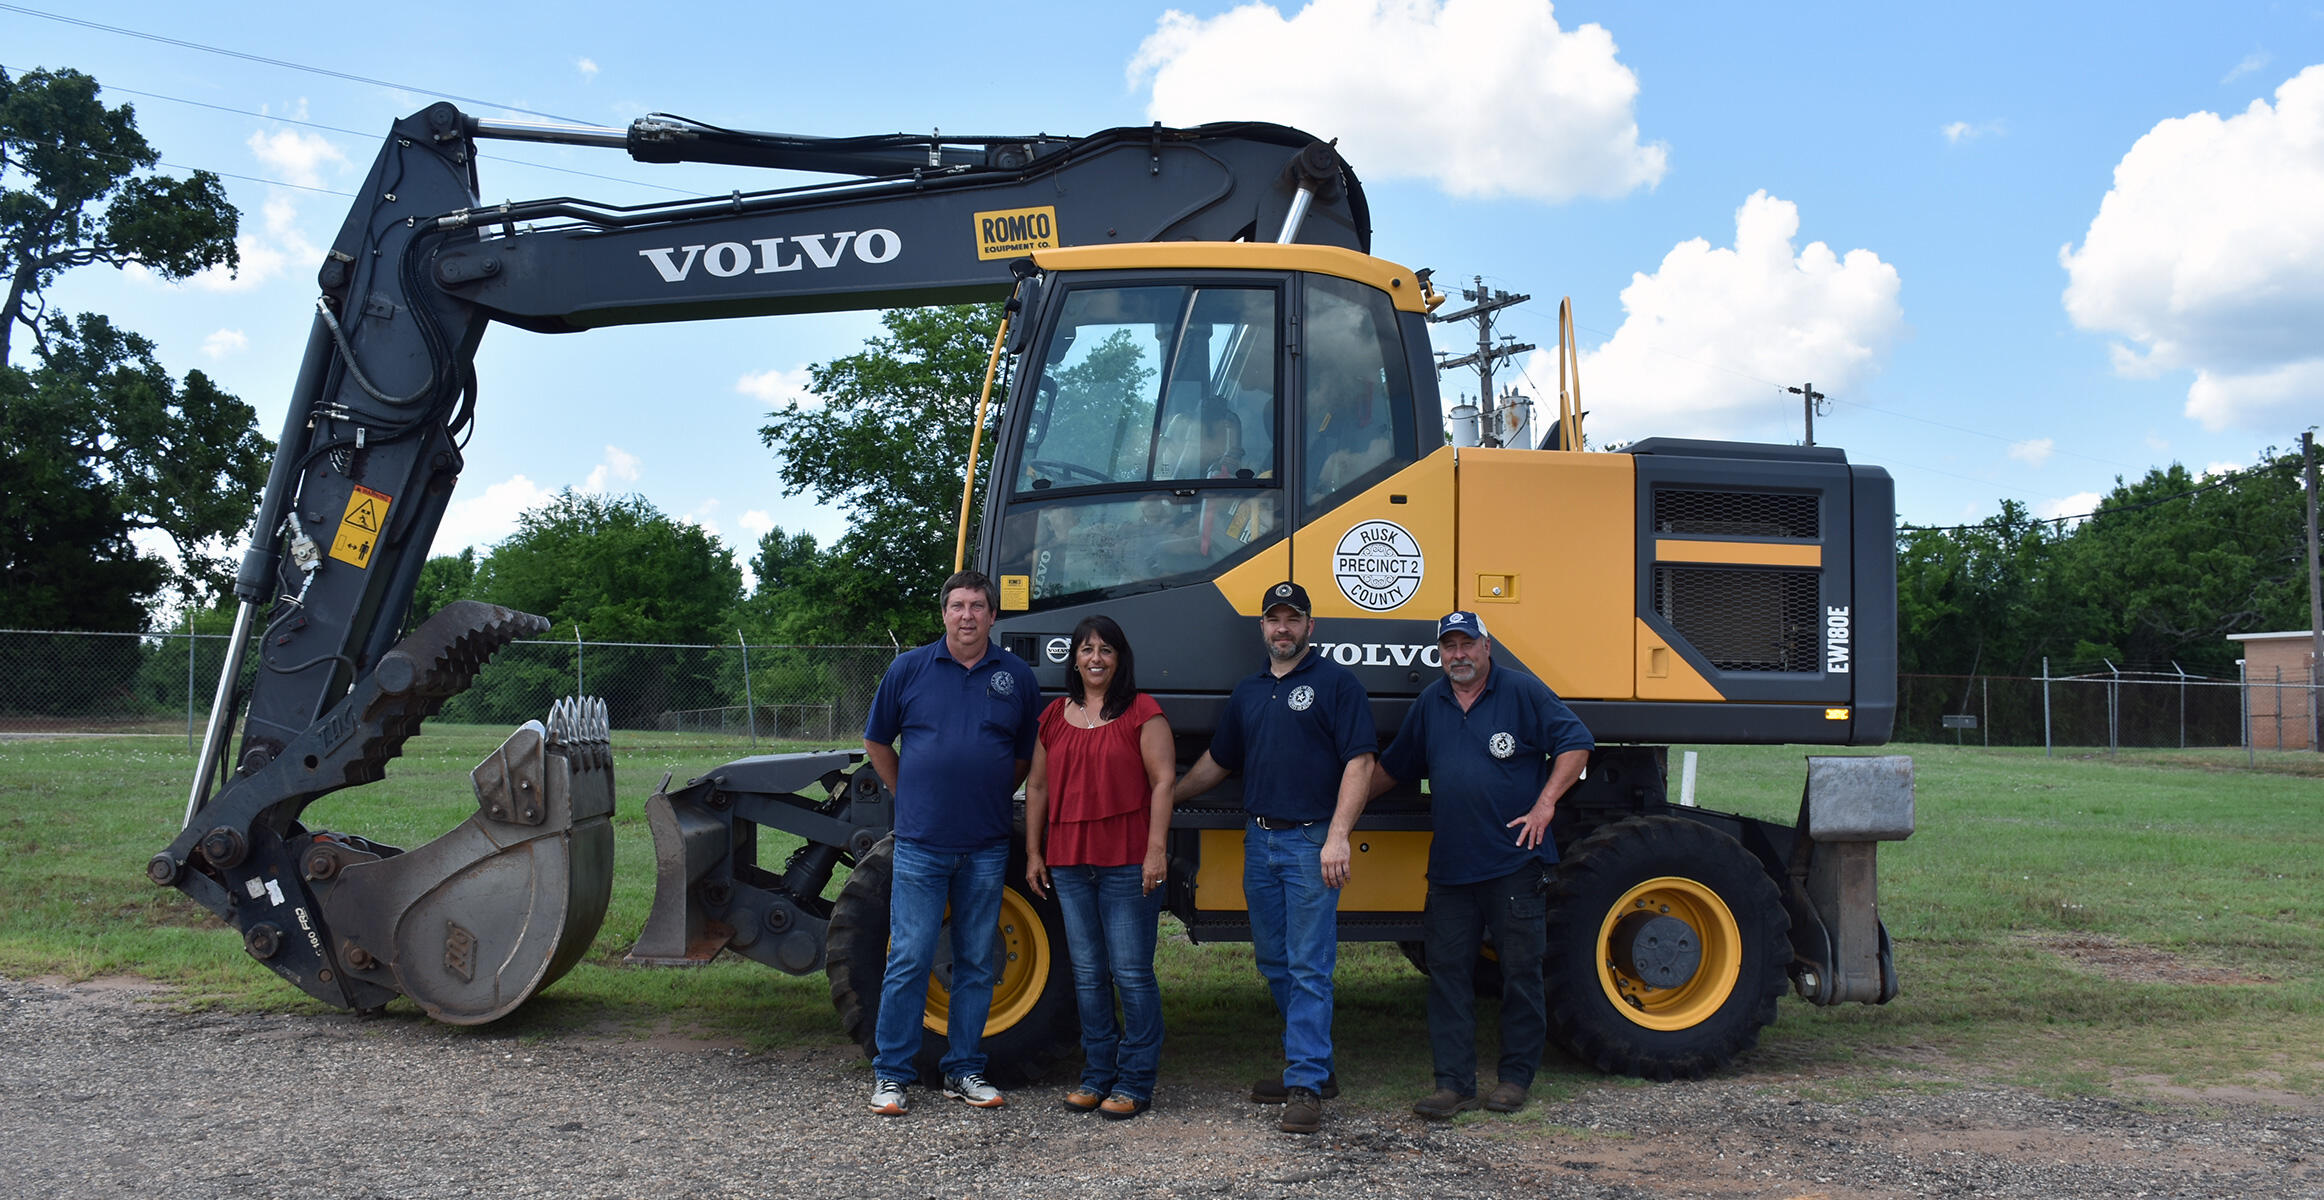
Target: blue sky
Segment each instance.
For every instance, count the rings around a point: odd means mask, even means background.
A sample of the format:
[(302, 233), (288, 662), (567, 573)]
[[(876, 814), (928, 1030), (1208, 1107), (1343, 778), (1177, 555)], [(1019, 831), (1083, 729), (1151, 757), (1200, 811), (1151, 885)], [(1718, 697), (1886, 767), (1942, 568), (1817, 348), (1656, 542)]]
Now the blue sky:
[[(444, 95), (487, 117), (509, 105), (610, 126), (658, 109), (738, 127), (822, 135), (906, 131), (1082, 133), (1116, 125), (1266, 118), (1336, 139), (1372, 195), (1376, 252), (1461, 287), (1472, 277), (1535, 299), (1504, 314), (1500, 333), (1553, 346), (1559, 296), (1575, 301), (1594, 443), (1662, 434), (1798, 441), (1801, 403), (1780, 387), (1812, 380), (1830, 398), (1815, 435), (1895, 474), (1902, 520), (1937, 525), (1977, 520), (2011, 498), (2046, 516), (2085, 512), (2115, 479), (2176, 461), (2198, 471), (2241, 467), (2324, 417), (2324, 4), (1788, 5), (1534, 3), (1526, 0), (1324, 0), (1308, 5), (608, 5), (550, 7), (241, 5), (224, 21), (186, 4), (55, 4), (0, 4), (0, 66), (79, 68), (128, 104), (170, 168), (220, 171), (245, 218), (241, 276), (179, 283), (85, 268), (52, 291), (52, 306), (104, 311), (155, 340), (171, 370), (204, 369), (278, 428), (311, 313), (315, 265), (389, 122)], [(481, 347), (479, 428), (438, 552), (505, 537), (517, 512), (565, 486), (634, 493), (713, 530), (743, 557), (770, 524), (835, 537), (844, 518), (782, 494), (756, 430), (770, 405), (797, 394), (807, 365), (854, 351), (878, 326), (868, 313), (614, 329), (556, 339), (496, 328)], [(635, 164), (616, 152), (496, 143), (483, 148), (486, 200), (569, 194), (619, 204), (772, 185), (769, 174)], [(1545, 353), (1525, 365), (1518, 386), (1554, 397), (1555, 366)], [(1440, 349), (1473, 350), (1473, 326), (1440, 326)], [(1448, 398), (1476, 391), (1473, 372), (1444, 378)]]

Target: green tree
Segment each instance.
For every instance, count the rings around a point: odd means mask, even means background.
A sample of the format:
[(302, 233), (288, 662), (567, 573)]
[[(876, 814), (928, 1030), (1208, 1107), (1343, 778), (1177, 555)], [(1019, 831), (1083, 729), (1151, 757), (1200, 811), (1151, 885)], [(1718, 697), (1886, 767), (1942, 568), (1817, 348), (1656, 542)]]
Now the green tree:
[(24, 180), (25, 186), (0, 189), (0, 263), (5, 263), (5, 291), (0, 293), (0, 362), (8, 361), (12, 336), (20, 325), (38, 342), (47, 336), (38, 294), (67, 269), (93, 264), (140, 265), (174, 281), (215, 266), (237, 267), (238, 216), (216, 174), (199, 170), (182, 179), (152, 175), (160, 157), (137, 130), (132, 106), (106, 107), (97, 99), (98, 84), (91, 76), (70, 70), (34, 70), (14, 79), (0, 69), (0, 175)]
[(2122, 666), (2161, 666), (2175, 662), (2189, 671), (2231, 676), (2237, 653), (2227, 634), (2306, 626), (2304, 515), (2295, 454), (2279, 454), (2271, 447), (2255, 466), (2225, 480), (2200, 480), (2178, 464), (2150, 470), (2141, 480), (2117, 484), (2093, 517), (2081, 523), (2059, 547), (2052, 580), (2054, 607), (2078, 617), (2080, 643), (2073, 656), (2086, 660), (2105, 657)]
[[(577, 626), (586, 641), (697, 645), (727, 642), (726, 618), (741, 597), (741, 572), (717, 538), (696, 526), (667, 517), (641, 496), (607, 497), (566, 490), (544, 506), (521, 515), (517, 532), (494, 548), (478, 568), (471, 596), (546, 617), (564, 638)], [(613, 648), (592, 652), (587, 665), (588, 689), (607, 698), (617, 720), (629, 728), (650, 725), (665, 711), (721, 705), (712, 657), (700, 651)], [(454, 719), (508, 720), (506, 685), (488, 687), (480, 680), (481, 699)], [(541, 703), (572, 690), (572, 674), (548, 668), (528, 701), (525, 711), (536, 716)]]
[(1929, 674), (2024, 673), (2050, 645), (2055, 623), (2041, 597), (2053, 538), (2051, 525), (2032, 518), (2023, 503), (2004, 499), (2000, 513), (1973, 526), (1956, 529), (1909, 529), (1900, 534), (1898, 556), (1900, 667), (1904, 672)]
[[(184, 563), (176, 582), (189, 599), (215, 592), (225, 565), (216, 545), (249, 519), (272, 447), (252, 429), (256, 413), (196, 371), (178, 383), (156, 362), (152, 343), (102, 318), (47, 312), (42, 292), (66, 270), (86, 265), (141, 266), (173, 280), (213, 266), (235, 266), (238, 219), (216, 176), (200, 171), (183, 180), (151, 175), (159, 157), (137, 132), (131, 108), (102, 106), (94, 79), (76, 72), (36, 70), (15, 78), (0, 70), (0, 624), (132, 631), (144, 625), (144, 601), (171, 579), (167, 565), (140, 552), (129, 536), (141, 528), (167, 533)], [(38, 365), (23, 370), (8, 360), (18, 332), (28, 333)]]
[[(794, 402), (771, 414), (759, 434), (774, 453), (786, 495), (810, 494), (851, 514), (851, 530), (803, 567), (790, 547), (774, 576), (761, 572), (760, 592), (800, 588), (823, 618), (807, 624), (841, 641), (927, 640), (938, 631), (935, 590), (950, 572), (968, 448), (1000, 306), (990, 304), (888, 311), (881, 318), (886, 332), (870, 340), (862, 352), (810, 367), (811, 387), (821, 404)], [(988, 417), (984, 454), (988, 462), (1000, 406), (996, 401)]]
[(407, 632), (452, 602), (470, 597), (474, 589), (478, 566), (473, 547), (466, 547), (456, 555), (431, 556), (423, 565), (415, 583), (414, 593), (405, 622)]

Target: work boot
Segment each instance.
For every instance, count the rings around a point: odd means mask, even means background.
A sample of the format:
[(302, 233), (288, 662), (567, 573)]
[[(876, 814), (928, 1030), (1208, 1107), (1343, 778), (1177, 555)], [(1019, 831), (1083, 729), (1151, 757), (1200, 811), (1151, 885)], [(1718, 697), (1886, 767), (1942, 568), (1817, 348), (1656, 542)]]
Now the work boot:
[(1282, 1131), (1303, 1134), (1312, 1134), (1320, 1128), (1321, 1099), (1316, 1091), (1302, 1087), (1288, 1088), (1284, 1109), (1278, 1125)]
[(1529, 1099), (1528, 1090), (1525, 1086), (1504, 1080), (1498, 1082), (1485, 1098), (1484, 1107), (1489, 1111), (1500, 1113), (1513, 1113), (1525, 1106)]
[[(1255, 1103), (1266, 1104), (1278, 1104), (1286, 1102), (1288, 1091), (1280, 1075), (1257, 1080), (1251, 1085), (1250, 1100)], [(1340, 1091), (1335, 1074), (1327, 1077), (1320, 1087), (1320, 1099), (1337, 1099)]]
[(1474, 1110), (1479, 1106), (1479, 1099), (1472, 1093), (1463, 1093), (1447, 1088), (1441, 1087), (1412, 1105), (1412, 1111), (1419, 1116), (1434, 1120), (1449, 1119), (1459, 1113)]

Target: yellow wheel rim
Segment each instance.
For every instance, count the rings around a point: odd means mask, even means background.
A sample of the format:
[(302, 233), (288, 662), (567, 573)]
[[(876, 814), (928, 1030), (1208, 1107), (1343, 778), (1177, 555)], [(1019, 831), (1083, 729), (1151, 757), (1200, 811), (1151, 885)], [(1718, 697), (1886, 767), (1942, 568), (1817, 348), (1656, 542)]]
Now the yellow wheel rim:
[[(1036, 1005), (1053, 970), (1059, 969), (1046, 929), (1029, 899), (1014, 887), (1004, 887), (997, 929), (995, 984), (985, 1031), (988, 1036), (1011, 1028), (1027, 1017)], [(937, 1035), (949, 1035), (949, 988), (944, 980), (931, 973), (923, 1026)]]
[[(1595, 945), (1599, 982), (1615, 1011), (1639, 1026), (1660, 1031), (1686, 1030), (1709, 1020), (1732, 995), (1740, 974), (1743, 936), (1735, 916), (1715, 891), (1693, 879), (1666, 876), (1644, 881), (1623, 894), (1604, 916)], [(1695, 931), (1701, 958), (1693, 977), (1672, 988), (1656, 988), (1618, 968), (1614, 945), (1617, 924), (1635, 912), (1677, 918)]]

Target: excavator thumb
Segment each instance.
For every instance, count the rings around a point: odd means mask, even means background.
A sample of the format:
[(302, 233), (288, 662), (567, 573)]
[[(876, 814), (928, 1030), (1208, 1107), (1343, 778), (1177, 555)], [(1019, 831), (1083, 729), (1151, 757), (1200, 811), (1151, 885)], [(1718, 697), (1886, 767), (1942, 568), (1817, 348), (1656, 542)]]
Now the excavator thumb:
[(247, 952), (313, 997), (341, 1008), (370, 1011), (403, 994), (441, 1022), (478, 1025), (505, 1016), (569, 969), (587, 950), (604, 918), (611, 889), (614, 794), (607, 708), (601, 699), (557, 701), (544, 721), (527, 721), (473, 771), (477, 810), (454, 830), (409, 852), (350, 834), (310, 830), (297, 819), (311, 802), (332, 791), (378, 779), (425, 719), (466, 688), (497, 649), (549, 624), (536, 616), (471, 600), (448, 605), (399, 642), (307, 731), (200, 808), (172, 845), (147, 864), (153, 883), (178, 888), (241, 932)]
[(356, 978), (378, 982), (409, 997), (435, 1020), (466, 1026), (502, 1018), (563, 974), (589, 949), (606, 913), (612, 875), (614, 788), (606, 707), (601, 699), (558, 701), (546, 721), (523, 724), (472, 773), (479, 810), (454, 830), (410, 852), (386, 856), (344, 840), (318, 838), (304, 860), (342, 963)]

